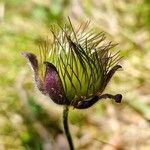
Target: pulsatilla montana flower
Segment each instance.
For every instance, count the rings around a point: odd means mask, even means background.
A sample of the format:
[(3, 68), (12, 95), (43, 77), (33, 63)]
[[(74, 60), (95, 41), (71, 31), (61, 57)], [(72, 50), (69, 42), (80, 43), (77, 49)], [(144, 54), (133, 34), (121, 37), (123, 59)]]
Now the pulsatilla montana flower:
[(47, 95), (56, 103), (61, 105), (65, 105), (72, 106), (75, 108), (82, 109), (87, 108), (91, 106), (101, 99), (109, 98), (114, 100), (119, 103), (122, 98), (121, 94), (114, 95), (108, 94), (102, 94), (108, 83), (116, 71), (122, 67), (117, 63), (120, 59), (119, 52), (111, 53), (111, 50), (115, 45), (110, 42), (108, 43), (105, 42), (105, 36), (103, 33), (99, 33), (95, 34), (92, 30), (87, 30), (88, 22), (84, 24), (80, 25), (80, 27), (75, 30), (70, 20), (69, 21), (69, 26), (65, 25), (65, 28), (60, 27), (60, 31), (56, 33), (54, 28), (51, 29), (54, 38), (52, 44), (48, 44), (48, 42), (43, 43), (40, 47), (39, 53), (39, 57), (31, 53), (23, 52), (23, 54), (29, 61), (33, 70), (36, 84), (38, 88), (42, 93)]

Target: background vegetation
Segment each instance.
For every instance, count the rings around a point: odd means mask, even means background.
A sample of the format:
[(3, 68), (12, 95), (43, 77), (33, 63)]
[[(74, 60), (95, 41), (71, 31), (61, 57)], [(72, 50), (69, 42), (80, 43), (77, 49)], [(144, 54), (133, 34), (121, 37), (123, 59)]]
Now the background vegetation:
[(24, 49), (33, 52), (38, 52), (38, 41), (47, 38), (50, 32), (49, 28), (51, 24), (56, 23), (63, 24), (69, 15), (72, 20), (73, 24), (76, 25), (91, 19), (91, 26), (97, 28), (98, 31), (104, 31), (109, 39), (120, 44), (115, 48), (120, 50), (123, 57), (121, 64), (124, 68), (120, 71), (118, 71), (112, 81), (107, 88), (107, 91), (115, 94), (120, 93), (123, 95), (123, 102), (119, 105), (110, 101), (104, 101), (87, 110), (82, 111), (72, 110), (70, 114), (71, 129), (76, 147), (80, 150), (96, 150), (100, 149), (105, 150), (148, 150), (150, 146), (150, 74), (150, 4), (149, 0), (85, 0), (24, 0), (2, 0), (0, 3), (0, 150), (49, 150), (54, 149), (59, 150), (67, 149), (66, 139), (63, 133), (61, 121), (62, 107), (57, 106), (47, 97), (43, 96), (36, 90), (32, 81), (31, 71), (27, 65), (25, 60), (20, 54)]

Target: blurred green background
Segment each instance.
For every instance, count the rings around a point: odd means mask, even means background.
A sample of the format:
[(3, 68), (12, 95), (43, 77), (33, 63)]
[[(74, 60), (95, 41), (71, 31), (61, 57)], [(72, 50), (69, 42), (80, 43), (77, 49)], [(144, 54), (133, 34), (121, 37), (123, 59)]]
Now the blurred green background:
[(72, 109), (69, 117), (71, 130), (76, 147), (80, 150), (149, 150), (150, 146), (150, 56), (150, 1), (148, 0), (84, 0), (24, 0), (1, 0), (0, 3), (0, 150), (64, 150), (68, 149), (66, 140), (63, 134), (62, 117), (62, 107), (55, 105), (49, 98), (42, 95), (35, 88), (31, 71), (28, 66), (25, 59), (19, 54), (24, 50), (36, 53), (38, 50), (38, 41), (47, 38), (50, 34), (50, 25), (56, 23), (63, 24), (69, 15), (74, 25), (90, 20), (91, 26), (99, 31), (104, 31), (110, 40), (120, 44), (115, 48), (120, 50), (123, 57), (120, 63), (124, 68), (117, 72), (109, 86), (105, 89), (113, 94), (121, 93), (123, 96), (123, 103), (117, 104), (108, 100), (98, 103), (88, 110), (81, 111)]

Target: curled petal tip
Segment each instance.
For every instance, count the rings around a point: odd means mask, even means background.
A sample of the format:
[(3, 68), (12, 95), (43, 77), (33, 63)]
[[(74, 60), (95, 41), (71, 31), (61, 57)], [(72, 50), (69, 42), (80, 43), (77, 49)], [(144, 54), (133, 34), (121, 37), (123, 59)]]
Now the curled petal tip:
[(46, 61), (42, 63), (47, 67), (45, 68), (55, 69), (53, 70), (57, 71), (56, 67), (51, 63), (50, 63)]
[(36, 59), (36, 55), (32, 54), (34, 53), (25, 52), (21, 52), (21, 55), (29, 59), (29, 60), (34, 59)]
[(45, 61), (42, 63), (46, 66), (51, 66), (54, 65), (50, 63), (46, 61)]
[(114, 96), (114, 99), (116, 103), (121, 103), (122, 99), (122, 95), (120, 94), (118, 94)]
[(121, 65), (115, 65), (108, 73), (105, 80), (103, 87), (103, 90), (107, 85), (109, 81), (110, 81), (112, 77), (119, 68), (123, 68), (122, 67)]
[(38, 61), (36, 55), (32, 54), (34, 53), (25, 52), (20, 53), (26, 58), (27, 58), (31, 65), (34, 71), (37, 71), (38, 69)]
[(49, 66), (49, 62), (45, 61), (42, 63), (47, 66), (48, 64)]
[(112, 68), (113, 71), (117, 71), (119, 69), (123, 67), (121, 65), (117, 65)]
[(123, 67), (120, 65), (115, 65), (119, 68), (118, 69)]
[(21, 55), (25, 57), (27, 57), (28, 52), (21, 52)]
[(121, 69), (121, 71), (123, 67), (120, 65), (116, 65), (117, 69), (115, 70)]

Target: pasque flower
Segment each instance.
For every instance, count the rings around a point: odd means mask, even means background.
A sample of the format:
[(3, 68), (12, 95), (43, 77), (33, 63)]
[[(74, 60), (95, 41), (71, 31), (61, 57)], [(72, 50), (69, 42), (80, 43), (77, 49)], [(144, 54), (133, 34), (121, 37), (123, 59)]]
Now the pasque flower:
[(101, 99), (109, 98), (114, 100), (119, 103), (121, 102), (122, 96), (121, 94), (114, 95), (108, 94), (103, 94), (104, 91), (107, 85), (114, 74), (121, 66), (117, 64), (120, 59), (119, 52), (112, 53), (111, 50), (115, 45), (110, 42), (105, 42), (105, 35), (102, 33), (94, 33), (93, 30), (88, 30), (88, 23), (82, 24), (75, 30), (69, 18), (69, 25), (65, 25), (64, 27), (60, 27), (60, 31), (58, 33), (52, 26), (51, 31), (54, 38), (53, 43), (49, 45), (47, 41), (40, 46), (39, 58), (34, 54), (27, 52), (23, 52), (23, 55), (28, 59), (34, 74), (36, 84), (38, 88), (42, 93), (47, 95), (56, 103), (61, 105), (72, 106), (78, 109), (83, 109), (91, 107), (94, 104)]

